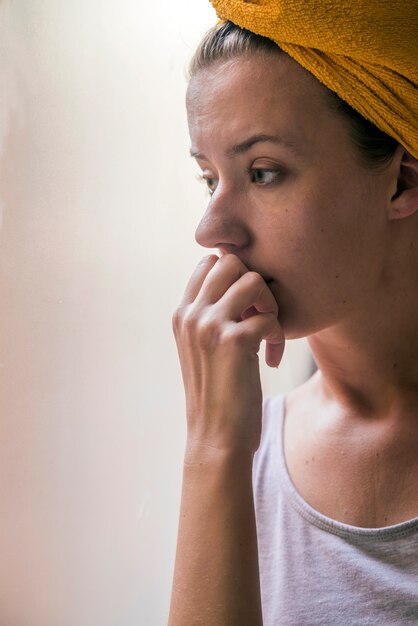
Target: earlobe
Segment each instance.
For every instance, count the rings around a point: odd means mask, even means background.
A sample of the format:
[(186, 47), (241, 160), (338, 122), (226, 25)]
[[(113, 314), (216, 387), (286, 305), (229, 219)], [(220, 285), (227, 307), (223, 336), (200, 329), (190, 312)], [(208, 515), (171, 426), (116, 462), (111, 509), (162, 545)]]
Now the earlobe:
[(396, 194), (395, 192), (390, 201), (389, 212), (389, 219), (393, 220), (405, 218), (418, 212), (418, 160), (408, 153), (405, 150), (399, 164)]

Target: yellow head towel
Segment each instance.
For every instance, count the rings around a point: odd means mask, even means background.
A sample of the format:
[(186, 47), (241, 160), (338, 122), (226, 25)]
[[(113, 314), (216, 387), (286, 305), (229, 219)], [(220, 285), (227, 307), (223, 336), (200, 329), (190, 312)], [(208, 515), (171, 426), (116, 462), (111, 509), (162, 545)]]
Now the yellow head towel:
[(319, 80), (379, 128), (399, 141), (414, 157), (418, 158), (418, 0), (211, 0), (219, 18), (231, 21), (241, 27), (271, 39)]

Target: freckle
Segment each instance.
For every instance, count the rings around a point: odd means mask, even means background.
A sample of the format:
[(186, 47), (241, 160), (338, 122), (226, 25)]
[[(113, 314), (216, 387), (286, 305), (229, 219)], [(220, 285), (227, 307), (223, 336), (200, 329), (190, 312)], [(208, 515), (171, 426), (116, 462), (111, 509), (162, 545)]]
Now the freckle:
[(313, 461), (315, 461), (315, 457), (313, 455), (311, 459)]
[(346, 300), (343, 300), (343, 304), (346, 304)]
[(339, 278), (339, 274), (335, 275), (335, 278), (338, 279)]
[(307, 466), (309, 464), (309, 460), (306, 460), (305, 463)]
[(396, 369), (397, 368), (397, 364), (396, 361), (393, 365), (393, 369)]
[(324, 233), (324, 229), (321, 229), (321, 232)]
[(385, 516), (384, 521), (387, 522), (388, 518), (386, 517)]

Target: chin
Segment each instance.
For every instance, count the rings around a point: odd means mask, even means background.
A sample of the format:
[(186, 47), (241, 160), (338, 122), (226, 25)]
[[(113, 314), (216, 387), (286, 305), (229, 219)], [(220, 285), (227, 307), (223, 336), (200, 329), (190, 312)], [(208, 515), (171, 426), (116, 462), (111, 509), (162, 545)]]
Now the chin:
[(286, 340), (307, 338), (319, 332), (324, 329), (324, 325), (320, 324), (310, 317), (309, 318), (304, 314), (287, 310), (283, 306), (279, 308), (278, 319), (283, 331)]
[(305, 325), (297, 321), (294, 317), (286, 315), (283, 311), (281, 312), (279, 311), (278, 319), (286, 340), (298, 339), (306, 337), (310, 334), (308, 330)]
[(315, 317), (313, 309), (312, 302), (303, 301), (293, 298), (289, 291), (288, 294), (282, 285), (277, 289), (271, 289), (278, 306), (278, 320), (281, 326), (286, 340), (307, 338), (329, 327), (333, 323), (328, 316), (324, 316), (324, 311)]

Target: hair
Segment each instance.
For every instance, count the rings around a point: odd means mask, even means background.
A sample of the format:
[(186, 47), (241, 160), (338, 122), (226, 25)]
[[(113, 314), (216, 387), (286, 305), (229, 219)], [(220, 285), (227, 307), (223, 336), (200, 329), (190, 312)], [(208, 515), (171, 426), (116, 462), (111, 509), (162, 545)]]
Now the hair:
[[(227, 21), (219, 24), (205, 34), (192, 57), (189, 67), (189, 79), (202, 70), (222, 61), (231, 60), (240, 56), (251, 55), (255, 53), (286, 54), (274, 41), (237, 26), (231, 22)], [(364, 164), (371, 168), (381, 168), (389, 164), (399, 143), (396, 139), (386, 134), (370, 122), (332, 91), (327, 88), (327, 94), (330, 108), (346, 120), (350, 136), (357, 151)]]

